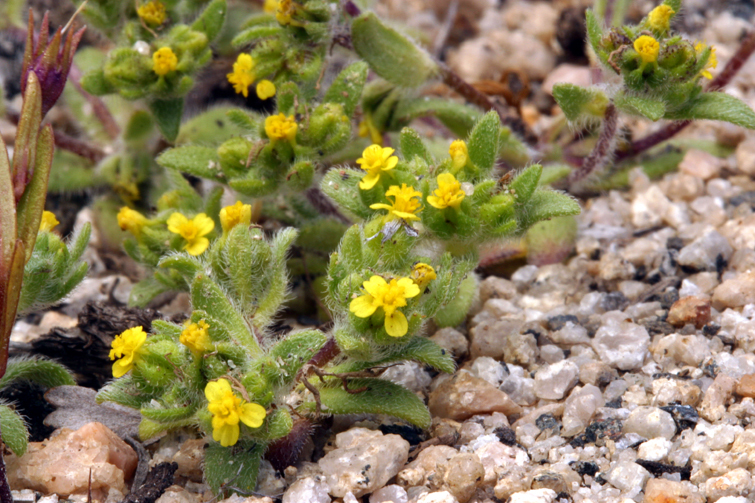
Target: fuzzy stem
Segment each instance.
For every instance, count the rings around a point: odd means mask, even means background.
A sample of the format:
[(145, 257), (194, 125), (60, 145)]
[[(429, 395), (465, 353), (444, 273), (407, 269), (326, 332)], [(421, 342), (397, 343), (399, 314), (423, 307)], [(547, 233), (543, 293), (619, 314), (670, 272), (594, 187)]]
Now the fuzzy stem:
[[(705, 91), (714, 91), (723, 88), (732, 80), (755, 51), (755, 29), (747, 34), (737, 50), (721, 72), (708, 84)], [(689, 125), (692, 121), (687, 120), (669, 123), (663, 128), (651, 134), (632, 143), (627, 149), (618, 152), (616, 158), (617, 162), (637, 155), (650, 149), (661, 143), (670, 139)]]
[(615, 106), (611, 103), (606, 108), (602, 128), (597, 142), (591, 153), (584, 160), (578, 168), (573, 171), (568, 181), (571, 184), (576, 183), (604, 165), (609, 158), (613, 155), (614, 145), (614, 139), (616, 134), (618, 123), (618, 112)]

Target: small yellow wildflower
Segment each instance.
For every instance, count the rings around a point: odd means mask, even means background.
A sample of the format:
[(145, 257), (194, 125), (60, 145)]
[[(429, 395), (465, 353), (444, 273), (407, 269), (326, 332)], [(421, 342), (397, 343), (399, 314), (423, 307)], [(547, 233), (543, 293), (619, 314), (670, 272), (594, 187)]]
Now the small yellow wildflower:
[(110, 360), (117, 360), (113, 365), (112, 373), (115, 378), (120, 378), (133, 368), (134, 364), (140, 357), (143, 353), (142, 347), (146, 340), (147, 334), (143, 331), (143, 327), (139, 326), (128, 329), (119, 335), (115, 337), (112, 343), (112, 348), (109, 354)]
[(670, 26), (670, 19), (674, 16), (675, 12), (672, 8), (667, 5), (659, 5), (648, 14), (648, 24), (653, 31), (660, 32), (665, 32), (669, 30)]
[(162, 47), (153, 53), (153, 71), (159, 76), (164, 76), (170, 72), (175, 71), (177, 67), (178, 61), (177, 57), (170, 47)]
[(280, 114), (267, 117), (265, 121), (265, 131), (267, 135), (272, 141), (285, 140), (292, 142), (295, 140), (298, 126), (294, 120), (293, 116), (287, 117), (282, 113), (278, 113)]
[[(718, 63), (716, 53), (716, 48), (711, 46), (710, 56), (709, 54), (708, 60), (700, 74), (701, 75), (709, 80), (713, 78), (713, 76), (709, 70), (710, 69), (715, 69)], [(699, 55), (706, 49), (706, 45), (701, 42), (697, 42), (695, 46), (695, 50)]]
[(292, 0), (280, 0), (278, 3), (276, 12), (275, 16), (277, 21), (282, 25), (287, 25), (300, 26), (300, 23), (296, 22), (293, 22), (292, 17), (295, 11), (294, 5)]
[(386, 198), (395, 197), (391, 204), (379, 203), (370, 205), (370, 209), (383, 209), (388, 210), (388, 214), (384, 218), (384, 223), (399, 218), (406, 220), (417, 220), (420, 218), (415, 214), (421, 210), (421, 200), (422, 194), (406, 184), (402, 184), (401, 187), (395, 185), (390, 186), (386, 194)]
[(125, 206), (120, 209), (117, 218), (118, 224), (121, 230), (127, 231), (137, 237), (140, 235), (142, 229), (148, 222), (147, 218), (140, 213)]
[(265, 100), (276, 95), (276, 88), (273, 82), (266, 80), (262, 80), (257, 84), (256, 89), (257, 96), (262, 100)]
[(352, 300), (349, 308), (352, 313), (361, 318), (367, 318), (373, 315), (378, 309), (382, 309), (385, 315), (385, 330), (391, 337), (402, 337), (408, 332), (408, 322), (405, 315), (397, 309), (407, 305), (406, 299), (414, 297), (420, 294), (420, 288), (409, 278), (404, 277), (399, 279), (393, 278), (388, 282), (382, 277), (375, 275), (363, 283), (363, 287), (366, 293)]
[(209, 402), (208, 409), (212, 414), (213, 439), (219, 442), (224, 447), (232, 446), (237, 443), (240, 431), (239, 422), (242, 422), (251, 428), (259, 428), (263, 423), (267, 413), (264, 408), (258, 404), (248, 402), (236, 396), (227, 380), (222, 378), (208, 383), (205, 389), (205, 396)]
[(452, 160), (452, 164), (451, 169), (453, 173), (457, 173), (460, 169), (464, 167), (469, 159), (467, 145), (463, 140), (454, 140), (449, 147), (449, 154)]
[(53, 230), (53, 228), (59, 224), (59, 222), (56, 217), (53, 213), (45, 210), (42, 215), (39, 228), (39, 232), (49, 232)]
[(374, 187), (379, 180), (382, 172), (393, 170), (398, 162), (398, 157), (392, 155), (395, 149), (374, 144), (364, 150), (361, 158), (357, 159), (357, 162), (367, 173), (359, 183), (359, 187), (363, 190), (368, 190)]
[(190, 349), (193, 354), (200, 355), (203, 353), (212, 351), (214, 348), (208, 333), (209, 325), (203, 320), (201, 320), (197, 323), (191, 323), (180, 333), (179, 341)]
[(166, 16), (166, 10), (164, 5), (158, 0), (152, 0), (140, 6), (137, 10), (138, 15), (147, 25), (154, 26), (160, 26), (165, 22)]
[(237, 59), (233, 66), (233, 72), (227, 74), (227, 81), (234, 86), (234, 91), (238, 94), (242, 94), (245, 98), (248, 97), (248, 88), (254, 81), (256, 77), (254, 71), (255, 63), (250, 55), (245, 53), (237, 55)]
[(202, 212), (190, 220), (185, 216), (177, 212), (171, 215), (167, 222), (169, 231), (173, 233), (178, 234), (187, 242), (184, 248), (190, 255), (196, 256), (201, 254), (206, 250), (209, 245), (209, 239), (204, 237), (214, 229), (214, 221)]
[(660, 46), (658, 41), (650, 35), (642, 35), (635, 40), (633, 46), (635, 50), (641, 57), (644, 64), (656, 62), (657, 60)]
[(265, 13), (272, 14), (276, 12), (278, 8), (278, 0), (265, 0), (264, 2), (263, 9)]
[(438, 209), (444, 209), (450, 207), (458, 209), (465, 196), (465, 192), (461, 189), (461, 185), (452, 174), (444, 173), (437, 176), (438, 188), (427, 199), (428, 203), (432, 206)]
[(383, 139), (382, 135), (372, 120), (371, 116), (365, 112), (364, 118), (360, 122), (358, 126), (358, 135), (361, 137), (369, 137), (373, 144), (381, 146), (383, 145)]
[(413, 265), (410, 275), (410, 277), (416, 285), (423, 291), (430, 281), (435, 280), (437, 277), (436, 273), (433, 267), (425, 263), (419, 262)]
[(244, 204), (240, 201), (238, 201), (233, 205), (222, 208), (219, 215), (222, 228), (224, 233), (228, 232), (237, 225), (243, 225), (248, 226), (251, 222), (251, 214), (252, 212), (251, 205)]

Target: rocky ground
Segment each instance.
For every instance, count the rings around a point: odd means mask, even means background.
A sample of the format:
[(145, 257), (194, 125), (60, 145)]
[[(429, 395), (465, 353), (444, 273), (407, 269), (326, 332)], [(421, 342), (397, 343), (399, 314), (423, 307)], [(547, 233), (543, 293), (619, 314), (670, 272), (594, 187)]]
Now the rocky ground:
[[(734, 152), (723, 159), (695, 149), (688, 150), (677, 171), (653, 182), (638, 169), (631, 173), (629, 187), (584, 199), (575, 254), (562, 264), (520, 267), (509, 278), (490, 276), (481, 281), (479, 301), (464, 326), (439, 330), (431, 337), (454, 354), (460, 366), (454, 375), (437, 375), (413, 363), (396, 367), (383, 374), (426, 398), (434, 419), (430, 432), (422, 432), (382, 417), (341, 417), (322, 427), (298, 464), (279, 475), (264, 461), (257, 495), (230, 498), (229, 503), (331, 503), (478, 503), (627, 502), (742, 503), (755, 500), (755, 353), (755, 163), (755, 138), (734, 127), (703, 123), (685, 131), (686, 138), (714, 140)], [(145, 463), (177, 462), (174, 481), (157, 503), (199, 503), (213, 500), (202, 480), (203, 441), (184, 431), (164, 438), (145, 449), (124, 442), (136, 420), (125, 411), (95, 407), (89, 394), (74, 401), (106, 426), (54, 420), (50, 424), (70, 426), (31, 448), (22, 459), (6, 456), (17, 501), (55, 503), (59, 496), (86, 502), (91, 470), (92, 497), (110, 502), (122, 501), (134, 477), (143, 481)], [(446, 60), (467, 80), (498, 79), (505, 71), (520, 71), (529, 78), (530, 93), (521, 111), (535, 132), (546, 132), (554, 121), (549, 86), (562, 79), (584, 84), (590, 72), (568, 29), (580, 2), (505, 2), (501, 7), (485, 0), (459, 1), (458, 14), (447, 35)], [(102, 257), (95, 237), (89, 255), (94, 273), (63, 307), (18, 323), (13, 340), (23, 346), (54, 327), (73, 328), (86, 301), (125, 302), (131, 283)], [(747, 2), (712, 3), (689, 0), (681, 28), (716, 45), (719, 61), (726, 62), (744, 31), (751, 28), (752, 4)], [(430, 41), (439, 36), (449, 1), (381, 2), (382, 13), (400, 17)], [(750, 62), (727, 90), (754, 105), (755, 62)], [(166, 317), (186, 310), (185, 298), (179, 297), (163, 307)], [(626, 128), (638, 136), (657, 126), (627, 121)], [(629, 13), (637, 18), (653, 6), (643, 1), (635, 3)]]

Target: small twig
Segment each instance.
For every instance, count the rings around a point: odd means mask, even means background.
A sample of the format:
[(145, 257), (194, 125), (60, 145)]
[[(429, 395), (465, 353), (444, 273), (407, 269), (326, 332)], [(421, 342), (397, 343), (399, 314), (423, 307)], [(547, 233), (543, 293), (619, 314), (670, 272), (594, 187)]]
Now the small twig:
[(452, 0), (449, 4), (444, 21), (436, 35), (433, 46), (433, 53), (437, 59), (442, 55), (443, 48), (454, 24), (458, 12), (459, 0)]
[(612, 156), (615, 143), (615, 139), (618, 123), (618, 112), (615, 106), (611, 103), (606, 108), (601, 131), (597, 142), (591, 153), (584, 160), (579, 167), (574, 170), (570, 176), (568, 182), (572, 184), (583, 179), (596, 170), (603, 166), (608, 159)]
[[(91, 161), (96, 164), (106, 157), (106, 153), (99, 148), (84, 141), (72, 137), (58, 130), (54, 130), (54, 138), (56, 146), (74, 153)], [(20, 119), (19, 113), (9, 111), (6, 115), (11, 122), (17, 125)]]
[(54, 131), (54, 135), (55, 145), (63, 149), (74, 153), (91, 161), (96, 164), (106, 157), (105, 152), (99, 148), (82, 140), (77, 139), (59, 131)]
[(86, 100), (92, 107), (95, 117), (101, 122), (106, 133), (111, 139), (115, 139), (119, 137), (121, 131), (120, 127), (111, 113), (103, 101), (98, 97), (90, 94), (84, 90), (80, 83), (81, 77), (81, 72), (74, 63), (69, 74), (69, 79), (75, 88)]

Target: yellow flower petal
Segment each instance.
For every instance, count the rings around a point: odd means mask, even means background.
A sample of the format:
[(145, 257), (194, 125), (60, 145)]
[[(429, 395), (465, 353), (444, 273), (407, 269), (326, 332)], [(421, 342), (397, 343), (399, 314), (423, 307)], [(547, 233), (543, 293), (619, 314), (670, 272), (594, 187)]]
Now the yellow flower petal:
[(370, 295), (366, 294), (358, 297), (352, 300), (349, 307), (350, 311), (356, 316), (360, 318), (367, 318), (373, 315), (379, 306), (374, 303), (374, 298)]
[(378, 174), (368, 173), (360, 180), (359, 185), (360, 189), (364, 190), (368, 190), (372, 188), (376, 185), (379, 180), (380, 176)]
[(187, 223), (188, 223), (188, 219), (183, 214), (175, 212), (167, 219), (168, 230), (173, 233), (180, 234), (181, 232), (181, 227)]
[(59, 224), (59, 222), (56, 217), (52, 212), (44, 210), (42, 215), (39, 228), (39, 232), (49, 232), (53, 230), (53, 228)]
[(412, 279), (408, 278), (401, 278), (397, 280), (397, 285), (401, 288), (403, 288), (403, 296), (406, 298), (412, 298), (420, 294), (420, 290), (416, 283)]
[(208, 401), (212, 402), (213, 401), (221, 400), (225, 395), (227, 393), (232, 391), (230, 384), (226, 379), (221, 379), (209, 382), (206, 386), (205, 391), (205, 395)]
[(159, 76), (164, 76), (171, 72), (176, 70), (178, 62), (178, 58), (177, 57), (170, 47), (162, 47), (153, 53), (153, 71)]
[(408, 322), (404, 314), (400, 311), (396, 311), (385, 317), (385, 329), (388, 335), (394, 337), (401, 337), (407, 334), (408, 328)]
[(240, 417), (241, 422), (242, 422), (251, 428), (257, 428), (262, 425), (266, 416), (265, 408), (255, 403), (246, 403), (242, 405)]
[(257, 84), (256, 89), (257, 96), (262, 100), (266, 100), (272, 97), (276, 94), (276, 87), (271, 81), (267, 80), (262, 80)]
[(374, 275), (368, 280), (363, 283), (363, 288), (371, 295), (376, 297), (381, 295), (382, 291), (385, 289), (388, 284), (385, 279), (378, 275)]
[(213, 428), (213, 439), (219, 442), (224, 447), (229, 447), (234, 445), (237, 443), (239, 436), (239, 428), (238, 424), (234, 425), (226, 424), (218, 428)]

